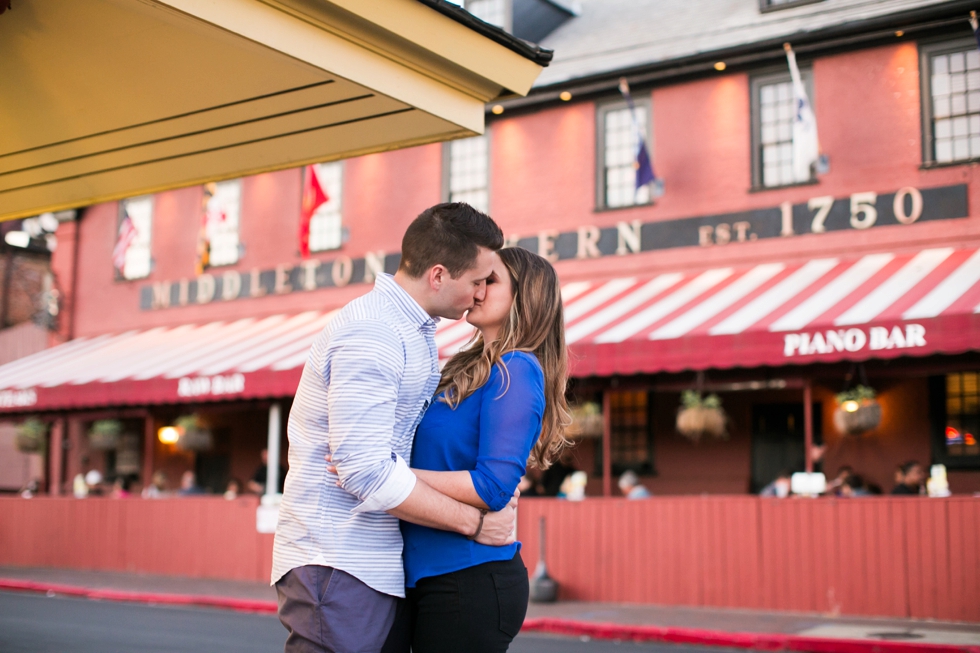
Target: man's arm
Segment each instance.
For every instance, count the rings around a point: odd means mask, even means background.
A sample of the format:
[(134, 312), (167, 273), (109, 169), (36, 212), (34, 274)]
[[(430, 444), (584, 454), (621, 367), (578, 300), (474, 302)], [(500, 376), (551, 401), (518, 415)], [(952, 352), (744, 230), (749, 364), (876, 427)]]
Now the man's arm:
[(411, 493), (401, 504), (386, 512), (402, 520), (429, 527), (459, 533), (471, 537), (479, 529), (479, 533), (475, 540), (479, 543), (494, 546), (503, 546), (515, 542), (517, 496), (513, 497), (508, 505), (500, 511), (486, 514), (480, 527), (481, 511), (472, 506), (466, 505), (435, 490), (420, 478)]

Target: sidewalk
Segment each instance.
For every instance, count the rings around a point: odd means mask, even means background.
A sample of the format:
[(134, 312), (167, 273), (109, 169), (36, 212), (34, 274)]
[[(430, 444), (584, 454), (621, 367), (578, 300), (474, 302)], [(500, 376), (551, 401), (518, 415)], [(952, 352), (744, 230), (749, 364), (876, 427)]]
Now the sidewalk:
[[(856, 653), (925, 652), (944, 653), (963, 652), (980, 653), (980, 624), (970, 624), (901, 619), (845, 617), (719, 609), (568, 602), (530, 605), (524, 630), (607, 639), (660, 641), (766, 650), (825, 651), (852, 651)], [(182, 605), (196, 605), (268, 613), (276, 612), (276, 591), (262, 583), (39, 568), (0, 567), (0, 591), (34, 591), (99, 599)]]

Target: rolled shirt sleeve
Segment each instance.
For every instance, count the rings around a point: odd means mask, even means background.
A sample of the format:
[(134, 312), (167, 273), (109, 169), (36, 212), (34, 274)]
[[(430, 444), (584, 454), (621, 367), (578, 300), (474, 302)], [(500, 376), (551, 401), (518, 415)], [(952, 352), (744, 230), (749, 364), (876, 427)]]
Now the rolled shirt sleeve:
[(396, 419), (398, 392), (405, 370), (405, 356), (399, 341), (383, 322), (371, 320), (360, 320), (347, 325), (335, 333), (329, 348), (324, 376), (327, 385), (328, 443), (333, 463), (336, 467), (341, 487), (361, 501), (351, 512), (387, 511), (402, 503), (414, 488), (417, 479), (404, 460), (392, 450), (392, 440)]
[(511, 352), (502, 357), (508, 369), (506, 374), (496, 365), (485, 387), (481, 406), (479, 446), (476, 468), (470, 472), (476, 492), (492, 511), (502, 510), (513, 496), (521, 477), (525, 474), (527, 458), (541, 433), (545, 405), (543, 372), (535, 356), (525, 352)]

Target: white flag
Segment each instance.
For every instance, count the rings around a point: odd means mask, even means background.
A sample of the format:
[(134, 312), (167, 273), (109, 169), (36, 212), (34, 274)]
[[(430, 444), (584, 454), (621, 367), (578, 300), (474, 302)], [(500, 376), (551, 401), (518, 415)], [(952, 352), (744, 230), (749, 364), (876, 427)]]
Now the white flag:
[(786, 43), (785, 48), (792, 79), (794, 110), (792, 129), (793, 147), (793, 166), (795, 182), (808, 182), (812, 177), (814, 168), (818, 162), (820, 154), (815, 115), (803, 84), (796, 61), (795, 54), (790, 46)]

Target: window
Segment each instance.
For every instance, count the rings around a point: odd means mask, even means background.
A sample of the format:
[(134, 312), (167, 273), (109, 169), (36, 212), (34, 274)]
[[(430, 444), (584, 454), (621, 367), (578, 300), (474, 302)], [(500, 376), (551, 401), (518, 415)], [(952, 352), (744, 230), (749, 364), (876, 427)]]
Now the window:
[(764, 12), (790, 8), (822, 1), (824, 0), (760, 0), (760, 11)]
[(923, 77), (924, 124), (926, 132), (923, 139), (924, 147), (924, 162), (929, 163), (950, 163), (980, 158), (980, 52), (974, 39), (927, 46), (922, 49), (921, 69), (927, 73)]
[(464, 0), (463, 5), (465, 9), (475, 16), (483, 21), (502, 28), (511, 32), (510, 10), (511, 0)]
[[(124, 263), (119, 277), (127, 280), (144, 278), (149, 276), (152, 266), (151, 251), (151, 239), (154, 199), (151, 195), (143, 197), (127, 199), (120, 203), (120, 228), (127, 214), (135, 231), (131, 240), (125, 250)], [(117, 239), (122, 237), (121, 230), (117, 230)]]
[[(794, 105), (791, 76), (788, 69), (784, 72), (756, 77), (752, 81), (752, 93), (753, 183), (754, 187), (771, 188), (802, 183), (794, 177), (793, 162), (793, 129)], [(800, 72), (810, 103), (814, 104), (811, 70), (801, 68)]]
[(328, 200), (317, 209), (311, 218), (309, 242), (310, 251), (324, 251), (337, 249), (341, 247), (343, 240), (342, 217), (343, 166), (342, 162), (333, 162), (313, 166), (317, 177)]
[(625, 102), (619, 102), (600, 107), (597, 113), (598, 122), (597, 127), (598, 140), (597, 149), (600, 159), (598, 184), (599, 194), (597, 205), (601, 208), (615, 208), (651, 203), (649, 184), (636, 189), (636, 169), (635, 164), (638, 146), (636, 126), (646, 142), (649, 154), (653, 159), (653, 152), (649, 142), (650, 106), (648, 101), (634, 99), (636, 128), (634, 125), (634, 117)]
[(239, 231), (239, 223), (241, 192), (241, 179), (209, 184), (205, 188), (205, 225), (209, 246), (209, 266), (213, 267), (234, 264), (238, 262), (240, 254)]
[[(650, 474), (654, 471), (652, 426), (650, 394), (644, 390), (610, 392), (610, 418), (611, 436), (610, 441), (612, 474), (617, 476), (628, 470), (643, 474)], [(597, 466), (601, 471), (601, 448), (597, 457)]]
[(485, 213), (489, 211), (489, 174), (488, 135), (479, 136), (450, 142), (445, 147), (446, 164), (444, 166), (446, 177), (444, 184), (446, 200), (452, 202), (465, 202)]
[(930, 378), (930, 404), (931, 420), (933, 424), (935, 462), (942, 463), (953, 468), (980, 467), (980, 444), (977, 439), (980, 435), (980, 372), (958, 372)]

